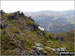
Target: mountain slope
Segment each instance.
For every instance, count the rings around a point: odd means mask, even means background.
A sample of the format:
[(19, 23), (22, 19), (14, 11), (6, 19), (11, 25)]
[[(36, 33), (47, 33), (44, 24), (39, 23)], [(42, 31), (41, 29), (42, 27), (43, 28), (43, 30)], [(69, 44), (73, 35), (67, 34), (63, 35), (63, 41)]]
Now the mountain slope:
[[(1, 14), (1, 18), (2, 16), (0, 25), (1, 27), (0, 26), (1, 34), (1, 45), (2, 43), (1, 48), (1, 54), (4, 55), (17, 55), (32, 54), (39, 55), (43, 54), (46, 55), (46, 54), (50, 55), (55, 54), (59, 54), (59, 51), (61, 51), (56, 49), (63, 48), (64, 51), (71, 51), (69, 50), (74, 51), (73, 48), (74, 48), (73, 45), (74, 47), (73, 42), (74, 44), (73, 38), (74, 36), (72, 35), (72, 39), (71, 37), (71, 36), (68, 36), (68, 37), (64, 35), (62, 38), (63, 33), (60, 37), (57, 33), (57, 35), (52, 33), (50, 33), (44, 30), (44, 31), (40, 29), (44, 29), (43, 28), (39, 29), (38, 27), (39, 25), (35, 23), (35, 21), (30, 17), (25, 16), (23, 12), (18, 11), (13, 13), (6, 13), (1, 10), (0, 12)], [(66, 44), (71, 43), (73, 44), (68, 45)], [(61, 39), (57, 40), (58, 36), (59, 38)], [(70, 38), (71, 38), (71, 39), (72, 40), (68, 39), (70, 40), (67, 39)], [(74, 34), (74, 33), (75, 32), (71, 33)], [(65, 32), (64, 34), (66, 34)], [(61, 43), (61, 47), (60, 45)], [(65, 49), (66, 47), (66, 50)]]

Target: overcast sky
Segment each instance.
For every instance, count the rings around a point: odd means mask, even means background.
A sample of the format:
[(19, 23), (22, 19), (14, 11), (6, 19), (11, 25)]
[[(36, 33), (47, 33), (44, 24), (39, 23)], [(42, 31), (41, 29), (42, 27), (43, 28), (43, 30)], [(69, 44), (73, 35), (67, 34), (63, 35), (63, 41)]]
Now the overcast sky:
[(1, 9), (5, 11), (5, 12), (9, 12), (20, 11), (18, 10), (26, 12), (41, 11), (46, 10), (57, 11), (70, 10), (74, 10), (74, 1), (1, 1)]

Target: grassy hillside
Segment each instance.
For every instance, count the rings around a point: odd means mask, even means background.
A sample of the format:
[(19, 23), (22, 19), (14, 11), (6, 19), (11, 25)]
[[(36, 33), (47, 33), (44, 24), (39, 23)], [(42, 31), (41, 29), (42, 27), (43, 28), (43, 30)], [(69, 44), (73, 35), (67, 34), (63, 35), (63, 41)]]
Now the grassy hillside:
[[(0, 31), (1, 29), (1, 54), (4, 55), (17, 55), (32, 54), (43, 54), (47, 55), (46, 54), (50, 55), (54, 54), (58, 54), (60, 52), (56, 49), (59, 48), (65, 48), (67, 49), (63, 51), (75, 51), (73, 50), (74, 46), (73, 44), (74, 42), (74, 32), (71, 32), (59, 34), (53, 34), (46, 31), (43, 31), (39, 29), (38, 28), (39, 25), (37, 24), (35, 24), (34, 20), (30, 17), (25, 16), (23, 13), (23, 12), (18, 11), (13, 13), (5, 13), (4, 11), (0, 11), (2, 19), (1, 17), (0, 27), (1, 25)], [(70, 43), (72, 44), (69, 44)]]

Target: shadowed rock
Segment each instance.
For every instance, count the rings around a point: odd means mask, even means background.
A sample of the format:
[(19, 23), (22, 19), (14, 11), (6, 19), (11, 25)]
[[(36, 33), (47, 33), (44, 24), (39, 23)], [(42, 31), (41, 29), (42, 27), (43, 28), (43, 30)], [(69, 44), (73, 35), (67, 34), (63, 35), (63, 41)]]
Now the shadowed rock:
[(5, 13), (2, 9), (0, 12), (1, 14), (5, 14)]
[(20, 11), (18, 11), (14, 13), (14, 15), (19, 16), (20, 15)]
[(64, 39), (66, 38), (61, 37), (60, 40), (63, 42), (67, 41)]
[(34, 21), (31, 17), (30, 15), (28, 18), (28, 19), (32, 20), (34, 23)]
[(12, 16), (8, 16), (8, 19), (13, 19), (18, 20), (18, 18), (14, 15), (10, 15)]
[(38, 29), (38, 25), (37, 24), (33, 24), (26, 23), (25, 22), (23, 26), (27, 26), (27, 30), (31, 30), (29, 31), (34, 30)]
[(56, 37), (56, 40), (59, 40), (59, 37)]
[(6, 25), (5, 21), (3, 21), (0, 23), (0, 27), (1, 29), (6, 28), (7, 25)]
[(24, 16), (24, 13), (22, 12), (21, 11), (20, 16)]
[(2, 29), (7, 27), (6, 26), (5, 24), (0, 24), (0, 28)]

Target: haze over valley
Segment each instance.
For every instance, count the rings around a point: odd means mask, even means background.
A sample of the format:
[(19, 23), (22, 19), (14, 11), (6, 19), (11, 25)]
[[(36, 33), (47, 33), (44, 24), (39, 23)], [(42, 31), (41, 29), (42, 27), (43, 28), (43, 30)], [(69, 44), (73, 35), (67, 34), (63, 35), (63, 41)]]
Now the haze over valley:
[(57, 32), (58, 33), (63, 32), (67, 32), (73, 29), (74, 29), (75, 20), (74, 11), (74, 10), (58, 11), (52, 11), (47, 10), (43, 11), (33, 12), (28, 13), (30, 12), (27, 13), (26, 11), (25, 15), (30, 16), (35, 20), (35, 22), (45, 28), (47, 31), (56, 33)]
[[(0, 23), (1, 39), (0, 52), (1, 56), (6, 55), (13, 56), (11, 55), (15, 56), (13, 55), (20, 56), (59, 56), (60, 54), (60, 52), (73, 52), (69, 54), (71, 55), (69, 56), (74, 56), (74, 39), (75, 27), (74, 29), (75, 23), (75, 17), (74, 12), (75, 14), (74, 5), (74, 1), (1, 1), (1, 6), (0, 15), (1, 13), (0, 20), (1, 22)], [(65, 56), (68, 56), (68, 54), (65, 54)], [(60, 55), (62, 56), (62, 54)]]

